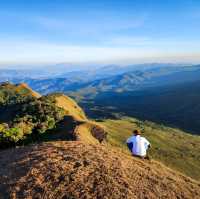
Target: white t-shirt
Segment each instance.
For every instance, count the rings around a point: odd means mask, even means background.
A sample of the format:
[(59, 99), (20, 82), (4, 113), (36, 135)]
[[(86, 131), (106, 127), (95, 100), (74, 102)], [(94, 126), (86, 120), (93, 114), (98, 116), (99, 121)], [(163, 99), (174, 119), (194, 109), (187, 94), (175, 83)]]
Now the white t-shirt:
[(133, 136), (127, 139), (127, 143), (133, 143), (132, 154), (135, 155), (142, 156), (146, 156), (146, 152), (148, 148), (149, 144), (150, 145), (149, 141), (145, 138), (140, 136), (141, 135), (136, 135), (138, 136)]

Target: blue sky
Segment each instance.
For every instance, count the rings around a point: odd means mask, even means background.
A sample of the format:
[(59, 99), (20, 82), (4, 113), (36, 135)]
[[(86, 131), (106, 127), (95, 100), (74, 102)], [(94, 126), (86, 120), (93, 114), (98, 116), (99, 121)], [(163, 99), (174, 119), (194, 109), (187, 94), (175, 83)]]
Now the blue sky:
[(72, 62), (79, 63), (118, 63), (151, 62), (200, 62), (200, 0), (97, 0), (19, 0), (1, 0), (0, 3), (0, 64), (44, 63)]

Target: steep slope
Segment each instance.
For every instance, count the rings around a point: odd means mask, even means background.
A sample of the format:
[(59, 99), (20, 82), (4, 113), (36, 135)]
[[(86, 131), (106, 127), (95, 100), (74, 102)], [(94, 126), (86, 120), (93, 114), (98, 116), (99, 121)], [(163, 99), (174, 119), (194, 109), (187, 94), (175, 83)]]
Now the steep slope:
[(41, 95), (35, 91), (32, 90), (28, 85), (24, 83), (19, 83), (21, 84), (16, 85), (16, 92), (17, 90), (20, 94), (24, 94), (22, 93), (29, 95), (33, 96), (31, 97), (40, 98), (41, 96)]
[(150, 150), (150, 157), (154, 159), (163, 163), (169, 167), (195, 179), (200, 181), (200, 136), (191, 135), (184, 132), (178, 129), (170, 128), (166, 126), (147, 121), (141, 121), (137, 119), (133, 118), (123, 118), (116, 120), (112, 120), (108, 119), (100, 122), (100, 125), (104, 126), (104, 128), (107, 133), (107, 142), (112, 146), (117, 147), (125, 152), (129, 154), (126, 144), (126, 139), (132, 135), (133, 129), (140, 129), (145, 137), (151, 142), (152, 146)]
[(173, 199), (177, 198), (186, 199), (200, 199), (200, 183), (173, 171), (156, 162), (142, 161), (105, 146), (89, 144), (80, 142), (52, 142), (21, 148), (14, 150), (9, 150), (0, 152), (0, 181), (0, 198), (54, 198), (58, 199), (62, 198), (85, 199), (93, 198), (122, 199), (120, 198), (141, 199), (147, 198), (151, 199), (164, 198)]
[(71, 116), (76, 120), (85, 120), (87, 119), (83, 110), (79, 107), (75, 101), (68, 97), (64, 95), (59, 95), (55, 97), (56, 101), (56, 105), (61, 108), (63, 108), (66, 112), (66, 114)]
[(96, 144), (101, 143), (107, 139), (107, 133), (104, 127), (101, 125), (95, 122), (89, 121), (81, 123), (80, 124), (76, 126), (76, 128), (74, 130), (75, 136), (76, 134), (77, 140), (80, 140), (86, 142), (84, 143), (92, 144)]

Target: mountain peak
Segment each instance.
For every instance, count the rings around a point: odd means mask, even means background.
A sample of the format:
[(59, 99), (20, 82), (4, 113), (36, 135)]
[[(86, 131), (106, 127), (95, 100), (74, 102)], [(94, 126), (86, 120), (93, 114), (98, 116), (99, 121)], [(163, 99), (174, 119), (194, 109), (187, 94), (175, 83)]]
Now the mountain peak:
[(0, 89), (4, 89), (5, 90), (14, 92), (20, 95), (28, 96), (28, 95), (35, 98), (40, 98), (41, 96), (40, 94), (35, 91), (34, 91), (25, 83), (13, 84), (7, 81), (6, 82), (2, 82), (0, 85)]
[(25, 90), (31, 95), (33, 96), (31, 97), (40, 98), (41, 96), (41, 95), (35, 91), (34, 91), (25, 83), (21, 83), (14, 85), (16, 86), (16, 90), (23, 91), (21, 90)]

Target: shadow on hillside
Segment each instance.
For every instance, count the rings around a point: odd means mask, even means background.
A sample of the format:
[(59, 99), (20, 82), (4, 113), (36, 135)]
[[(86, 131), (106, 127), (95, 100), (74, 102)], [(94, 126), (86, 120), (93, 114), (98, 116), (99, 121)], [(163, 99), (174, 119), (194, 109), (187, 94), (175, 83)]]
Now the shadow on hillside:
[(82, 122), (74, 120), (74, 118), (70, 116), (65, 116), (63, 120), (57, 123), (55, 128), (50, 130), (48, 130), (44, 133), (39, 133), (36, 131), (34, 131), (23, 140), (16, 143), (5, 143), (0, 146), (0, 150), (4, 150), (8, 148), (14, 148), (19, 146), (23, 146), (38, 143), (52, 141), (73, 141), (77, 140), (77, 138), (74, 132), (74, 131), (76, 127), (84, 122)]
[(76, 139), (76, 135), (74, 134), (74, 130), (76, 127), (76, 126), (81, 124), (81, 122), (74, 120), (73, 117), (69, 116), (65, 116), (63, 120), (61, 122), (57, 123), (55, 128), (47, 131), (46, 132), (42, 134), (32, 133), (32, 134), (31, 138), (27, 138), (26, 143), (27, 145), (27, 142), (30, 143), (29, 140), (30, 140), (35, 143), (36, 142), (38, 143), (48, 141), (61, 141), (59, 140), (68, 141), (75, 141)]

